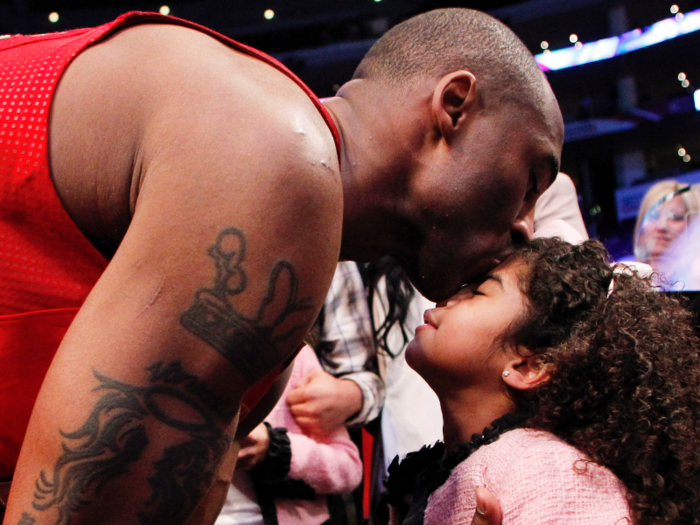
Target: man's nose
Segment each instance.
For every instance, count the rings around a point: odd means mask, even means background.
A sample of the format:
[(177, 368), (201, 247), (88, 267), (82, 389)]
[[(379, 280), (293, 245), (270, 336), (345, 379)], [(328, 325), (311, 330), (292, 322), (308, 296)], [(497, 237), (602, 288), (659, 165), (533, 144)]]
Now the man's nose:
[(516, 219), (511, 226), (511, 238), (513, 245), (517, 246), (528, 240), (532, 239), (534, 232), (534, 213), (528, 213), (526, 216)]

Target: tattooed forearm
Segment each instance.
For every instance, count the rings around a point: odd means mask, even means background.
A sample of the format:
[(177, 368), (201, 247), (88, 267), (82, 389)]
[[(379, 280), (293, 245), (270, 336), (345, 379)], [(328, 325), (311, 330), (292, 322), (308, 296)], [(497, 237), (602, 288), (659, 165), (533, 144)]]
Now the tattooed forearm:
[(247, 317), (235, 309), (231, 302), (233, 297), (245, 291), (247, 284), (247, 275), (242, 265), (245, 258), (246, 240), (241, 231), (234, 228), (227, 228), (219, 234), (215, 243), (208, 252), (215, 262), (216, 274), (214, 287), (199, 290), (192, 305), (181, 317), (181, 323), (185, 328), (205, 341), (230, 361), (240, 373), (254, 382), (279, 365), (282, 357), (277, 346), (295, 336), (302, 337), (306, 319), (295, 314), (311, 309), (311, 300), (298, 298), (298, 277), (291, 263), (283, 260), (276, 263), (269, 277), (268, 288), (255, 317)]
[(147, 387), (123, 383), (94, 371), (99, 384), (94, 390), (103, 393), (83, 426), (74, 432), (61, 432), (63, 439), (62, 452), (51, 474), (42, 471), (36, 485), (33, 507), (40, 512), (55, 507), (58, 512), (57, 525), (69, 524), (73, 516), (97, 496), (106, 483), (128, 472), (129, 466), (138, 461), (149, 445), (148, 429), (156, 429), (161, 425), (181, 433), (180, 442), (164, 451), (162, 456), (154, 465), (155, 473), (149, 480), (153, 494), (139, 515), (142, 523), (175, 523), (175, 515), (183, 520), (206, 490), (219, 463), (232, 440), (217, 426), (215, 415), (208, 403), (219, 398), (194, 376), (183, 370), (179, 362), (165, 364), (158, 362), (147, 368), (150, 375)]

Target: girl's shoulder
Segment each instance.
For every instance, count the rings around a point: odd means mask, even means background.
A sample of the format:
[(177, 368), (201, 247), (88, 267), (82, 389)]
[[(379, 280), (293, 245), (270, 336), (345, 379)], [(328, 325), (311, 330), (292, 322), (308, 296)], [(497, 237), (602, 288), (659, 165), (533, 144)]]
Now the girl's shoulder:
[(501, 435), (498, 440), (480, 448), (464, 462), (455, 469), (455, 474), (474, 472), (488, 472), (488, 477), (505, 483), (516, 483), (520, 480), (529, 480), (546, 478), (570, 479), (589, 478), (597, 482), (616, 486), (620, 484), (615, 475), (606, 468), (594, 463), (581, 451), (549, 432), (524, 428), (518, 428)]
[(504, 523), (567, 523), (586, 524), (615, 523), (628, 517), (625, 488), (615, 475), (606, 468), (591, 462), (582, 452), (550, 433), (529, 429), (514, 429), (502, 435), (492, 443), (481, 447), (463, 462), (456, 466), (447, 482), (434, 493), (429, 501), (428, 510), (438, 514), (451, 513), (450, 523), (469, 523), (476, 504), (475, 488), (486, 487), (499, 499), (504, 515)]

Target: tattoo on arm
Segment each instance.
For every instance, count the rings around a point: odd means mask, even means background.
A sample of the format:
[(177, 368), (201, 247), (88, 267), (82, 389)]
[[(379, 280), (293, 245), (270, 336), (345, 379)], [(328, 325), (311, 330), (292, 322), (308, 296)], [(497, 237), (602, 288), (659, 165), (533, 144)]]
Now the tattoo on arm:
[[(158, 362), (148, 367), (149, 377), (147, 386), (129, 385), (93, 371), (100, 384), (94, 389), (103, 393), (83, 426), (74, 432), (60, 432), (63, 437), (62, 452), (51, 474), (42, 471), (36, 483), (34, 509), (41, 511), (54, 507), (58, 510), (57, 525), (68, 525), (75, 513), (92, 501), (109, 481), (128, 472), (129, 466), (138, 461), (149, 445), (148, 430), (164, 426), (181, 434), (181, 442), (166, 449), (154, 464), (155, 473), (148, 479), (152, 493), (143, 510), (138, 509), (141, 524), (166, 524), (184, 520), (207, 490), (219, 463), (232, 441), (216, 424), (215, 411), (221, 400), (193, 375), (183, 370), (179, 361), (166, 364)], [(18, 525), (31, 525), (34, 521), (26, 512)]]
[(28, 513), (24, 512), (23, 512), (17, 525), (34, 525), (36, 520), (30, 515)]
[(235, 228), (228, 228), (219, 233), (215, 244), (210, 247), (208, 253), (214, 260), (216, 268), (215, 286), (197, 291), (194, 302), (181, 318), (182, 326), (212, 346), (236, 367), (240, 373), (254, 382), (279, 365), (282, 357), (276, 346), (295, 336), (302, 338), (306, 320), (296, 314), (313, 308), (309, 298), (298, 298), (298, 277), (291, 263), (285, 260), (277, 261), (269, 276), (268, 289), (255, 317), (246, 317), (232, 305), (231, 300), (246, 290), (247, 276), (243, 266), (246, 250), (246, 241), (242, 232)]

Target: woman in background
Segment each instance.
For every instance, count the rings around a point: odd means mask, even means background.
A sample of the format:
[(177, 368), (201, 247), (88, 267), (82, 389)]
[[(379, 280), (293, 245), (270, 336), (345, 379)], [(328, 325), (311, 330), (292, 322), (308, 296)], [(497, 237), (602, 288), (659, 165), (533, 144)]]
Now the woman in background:
[[(666, 180), (654, 184), (646, 193), (641, 203), (634, 231), (634, 252), (636, 260), (650, 265), (656, 270), (662, 272), (666, 278), (673, 278), (674, 268), (678, 262), (674, 257), (670, 257), (670, 249), (686, 229), (690, 220), (696, 217), (700, 211), (700, 193), (687, 184), (679, 183), (673, 180)], [(673, 254), (678, 250), (674, 249)]]

